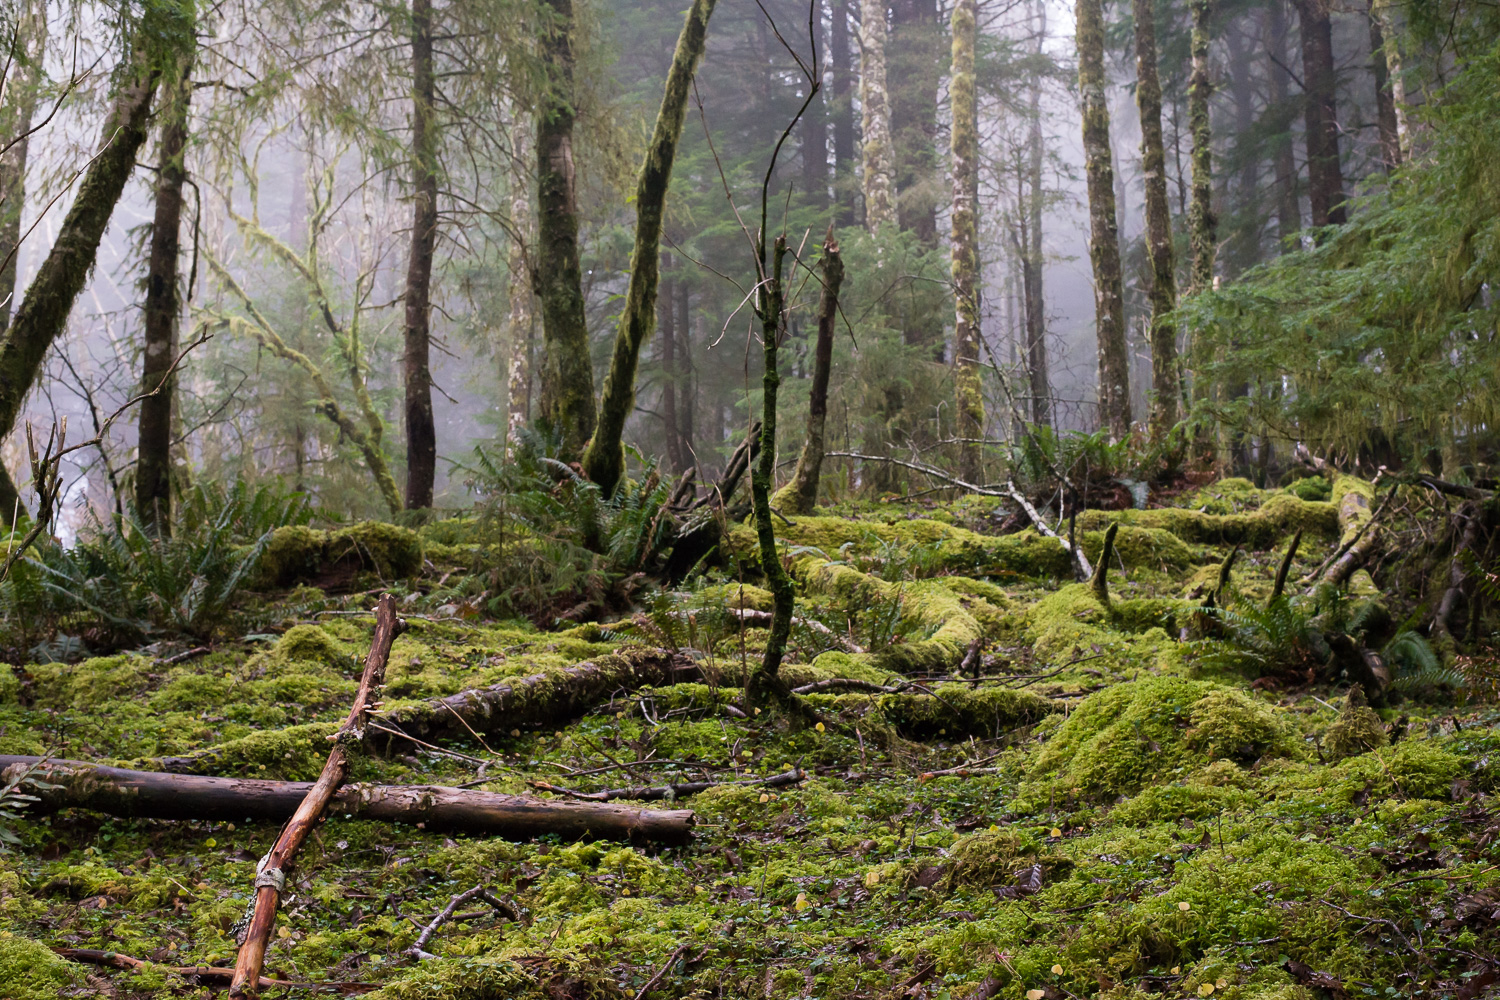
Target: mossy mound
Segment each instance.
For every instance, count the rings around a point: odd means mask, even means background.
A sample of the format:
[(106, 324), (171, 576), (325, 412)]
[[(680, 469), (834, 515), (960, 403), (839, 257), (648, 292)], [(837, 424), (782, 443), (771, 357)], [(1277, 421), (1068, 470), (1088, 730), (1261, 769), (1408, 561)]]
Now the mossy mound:
[(1323, 738), (1323, 749), (1326, 757), (1332, 761), (1338, 761), (1387, 745), (1389, 739), (1383, 720), (1366, 702), (1362, 689), (1357, 685), (1350, 690), (1339, 718), (1329, 729)]
[(83, 711), (96, 710), (115, 702), (127, 700), (146, 691), (150, 684), (149, 670), (152, 662), (149, 658), (126, 654), (92, 658), (74, 664), (53, 663), (29, 667), (37, 707)]
[(1100, 799), (1132, 794), (1154, 781), (1168, 781), (1221, 757), (1249, 764), (1264, 756), (1297, 756), (1301, 751), (1295, 735), (1271, 708), (1241, 690), (1178, 677), (1154, 677), (1116, 685), (1089, 696), (1051, 734), (1029, 770), (1033, 786), (1050, 785)]
[(28, 938), (13, 936), (9, 930), (0, 932), (0, 995), (9, 1000), (53, 1000), (66, 995), (69, 988), (77, 986), (84, 980), (83, 968), (59, 957), (49, 947)]
[(948, 850), (952, 871), (952, 880), (955, 885), (985, 887), (1008, 885), (1033, 866), (1041, 865), (1043, 877), (1071, 867), (1071, 862), (1060, 856), (1048, 854), (1037, 839), (1026, 832), (1012, 828), (997, 828), (978, 832), (958, 839)]
[(1248, 791), (1254, 783), (1248, 774), (1232, 761), (1218, 760), (1175, 783), (1151, 786), (1114, 808), (1108, 815), (1113, 823), (1139, 826), (1185, 819), (1202, 820), (1248, 805), (1255, 801), (1255, 796)]
[(368, 572), (386, 580), (410, 577), (421, 570), (423, 558), (421, 537), (411, 529), (382, 522), (367, 521), (332, 531), (327, 531), (301, 526), (285, 526), (275, 530), (257, 566), (254, 583), (260, 587), (288, 587), (299, 583), (336, 584), (349, 580), (359, 573)]

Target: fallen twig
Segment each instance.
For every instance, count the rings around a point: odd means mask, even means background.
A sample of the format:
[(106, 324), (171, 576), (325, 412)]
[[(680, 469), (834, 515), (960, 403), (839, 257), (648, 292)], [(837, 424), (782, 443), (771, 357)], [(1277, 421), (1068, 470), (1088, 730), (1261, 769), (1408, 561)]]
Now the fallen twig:
[(419, 960), (434, 959), (439, 957), (424, 950), (433, 935), (441, 925), (451, 919), (462, 904), (476, 898), (488, 903), (499, 913), (518, 923), (522, 922), (520, 911), (511, 903), (498, 897), (486, 887), (481, 884), (452, 897), (449, 902), (429, 923), (421, 932), (412, 947), (406, 953)]
[(152, 665), (159, 667), (175, 665), (211, 653), (213, 648), (207, 646), (199, 646), (167, 657), (156, 659)]

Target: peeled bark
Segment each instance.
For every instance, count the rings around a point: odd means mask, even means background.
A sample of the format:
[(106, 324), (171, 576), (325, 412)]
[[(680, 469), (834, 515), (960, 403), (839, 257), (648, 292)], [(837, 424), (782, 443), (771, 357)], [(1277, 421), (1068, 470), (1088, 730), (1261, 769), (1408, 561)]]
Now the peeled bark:
[(155, 392), (141, 401), (139, 411), (135, 506), (143, 525), (165, 538), (171, 533), (171, 464), (172, 420), (175, 403), (175, 379), (170, 371), (175, 359), (180, 312), (178, 264), (183, 193), (186, 176), (184, 157), (188, 131), (187, 117), (192, 90), (191, 73), (194, 54), (186, 54), (163, 113), (159, 170), (157, 178), (145, 300), (142, 392)]
[(1210, 114), (1210, 100), (1212, 93), (1208, 62), (1210, 38), (1208, 24), (1212, 0), (1191, 0), (1192, 25), (1190, 42), (1192, 69), (1189, 91), (1189, 116), (1191, 135), (1192, 194), (1188, 222), (1192, 263), (1189, 293), (1196, 293), (1210, 288), (1213, 282), (1216, 248), (1216, 220), (1212, 204), (1212, 136)]
[(1339, 152), (1335, 69), (1330, 14), (1327, 0), (1293, 0), (1299, 15), (1305, 94), (1304, 104), (1309, 186), (1308, 191), (1312, 223), (1315, 227), (1342, 224), (1346, 221), (1342, 172)]
[(543, 28), (541, 49), (550, 73), (536, 104), (536, 139), (538, 202), (538, 246), (534, 280), (542, 318), (545, 355), (541, 381), (540, 416), (562, 440), (565, 455), (579, 456), (594, 433), (595, 419), (593, 382), (579, 252), (573, 133), (576, 116), (574, 104), (574, 60), (571, 37), (574, 27), (572, 0), (545, 0), (552, 21)]
[(437, 201), (438, 179), (432, 13), (431, 0), (411, 0), (411, 42), (413, 73), (412, 110), (413, 216), (404, 299), (404, 345), (402, 363), (407, 456), (406, 509), (423, 509), (432, 507), (436, 466), (436, 434), (432, 403), (432, 379), (430, 371), (430, 298), (432, 269), (438, 223)]
[(791, 483), (778, 494), (781, 512), (788, 515), (810, 513), (816, 506), (824, 451), (828, 388), (830, 376), (832, 351), (838, 313), (838, 297), (844, 274), (844, 269), (839, 245), (831, 229), (825, 240), (820, 267), (822, 281), (817, 316), (817, 329), (806, 436)]
[(679, 35), (651, 141), (639, 174), (635, 202), (637, 219), (630, 277), (608, 373), (605, 378), (593, 436), (581, 461), (585, 472), (607, 497), (612, 494), (624, 474), (623, 434), (626, 421), (634, 409), (635, 377), (641, 347), (654, 327), (663, 210), (693, 78), (706, 47), (708, 21), (714, 10), (715, 0), (694, 0)]
[[(118, 85), (101, 136), (101, 148), (87, 168), (56, 240), (32, 282), (18, 312), (0, 344), (0, 439), (12, 432), (25, 396), (33, 384), (47, 351), (64, 328), (74, 301), (81, 291), (92, 268), (100, 242), (135, 163), (136, 155), (147, 138), (149, 111), (160, 73), (142, 58)], [(177, 28), (164, 23), (172, 15), (162, 6), (149, 6), (138, 30), (143, 38), (173, 35)]]
[(984, 407), (979, 362), (980, 316), (980, 278), (976, 198), (978, 165), (977, 97), (975, 71), (977, 28), (975, 0), (956, 0), (952, 16), (952, 69), (949, 88), (952, 111), (952, 274), (955, 304), (954, 356), (957, 426), (960, 443), (960, 476), (974, 483), (980, 480), (981, 439), (984, 427)]
[(1100, 422), (1114, 442), (1128, 437), (1132, 421), (1129, 387), (1129, 360), (1126, 343), (1121, 264), (1104, 61), (1103, 0), (1077, 0), (1075, 9), (1082, 113), (1082, 128), (1090, 221), (1090, 256), (1094, 281), (1096, 336), (1098, 351), (1098, 393)]
[[(692, 810), (658, 810), (576, 801), (550, 800), (433, 785), (382, 785), (359, 783), (342, 785), (328, 803), (327, 817), (422, 825), (424, 829), (520, 840), (549, 835), (570, 839), (616, 839), (624, 841), (676, 844), (689, 841), (694, 823)], [(31, 813), (45, 814), (68, 808), (85, 809), (120, 817), (182, 820), (283, 822), (292, 816), (314, 783), (183, 775), (96, 766), (85, 762), (0, 755), (0, 777), (41, 764), (36, 776), (56, 787), (31, 791), (40, 801), (30, 804)]]
[(1136, 98), (1141, 122), (1147, 247), (1151, 273), (1149, 296), (1151, 311), (1149, 333), (1151, 352), (1153, 398), (1149, 423), (1150, 441), (1160, 445), (1178, 421), (1180, 393), (1175, 325), (1170, 317), (1177, 303), (1174, 249), (1169, 208), (1162, 126), (1162, 96), (1158, 73), (1154, 15), (1151, 0), (1131, 0), (1134, 19), (1137, 80)]
[(861, 44), (860, 95), (862, 110), (863, 193), (865, 205), (865, 226), (873, 234), (883, 225), (896, 222), (895, 186), (891, 141), (891, 127), (886, 75), (886, 51), (887, 33), (885, 0), (861, 0)]

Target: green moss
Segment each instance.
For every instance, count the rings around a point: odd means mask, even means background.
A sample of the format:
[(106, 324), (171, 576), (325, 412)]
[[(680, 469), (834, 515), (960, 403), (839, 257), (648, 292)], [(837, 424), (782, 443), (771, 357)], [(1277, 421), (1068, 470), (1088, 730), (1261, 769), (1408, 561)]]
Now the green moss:
[(1323, 475), (1314, 475), (1297, 480), (1286, 488), (1287, 492), (1305, 501), (1320, 502), (1328, 502), (1332, 494), (1332, 485)]
[(331, 666), (348, 666), (352, 652), (321, 626), (303, 624), (294, 626), (281, 637), (268, 660), (279, 665), (289, 661), (308, 661)]
[(932, 695), (910, 694), (882, 695), (877, 702), (877, 711), (902, 734), (916, 738), (957, 737), (969, 735), (993, 737), (1020, 726), (1035, 722), (1052, 713), (1055, 707), (1051, 701), (1032, 692), (1005, 688), (976, 688), (960, 684), (945, 684), (934, 688)]
[[(1014, 828), (996, 829), (975, 833), (958, 839), (947, 851), (953, 867), (953, 882), (959, 885), (986, 887), (1011, 883), (1026, 869), (1040, 862), (1041, 844), (1027, 833)], [(1055, 864), (1056, 859), (1047, 859)]]
[(774, 608), (774, 595), (767, 589), (752, 585), (736, 583), (709, 586), (694, 594), (689, 606), (711, 609), (724, 607), (770, 613)]
[(1143, 825), (1187, 819), (1200, 820), (1250, 805), (1256, 798), (1247, 791), (1253, 783), (1246, 773), (1231, 761), (1221, 760), (1208, 765), (1179, 782), (1149, 787), (1111, 810), (1109, 817), (1112, 822), (1128, 825)]
[(314, 780), (321, 771), (331, 746), (327, 738), (338, 729), (338, 723), (315, 723), (259, 731), (190, 754), (197, 765), (192, 769), (195, 773), (301, 781)]
[(518, 965), (509, 961), (466, 959), (443, 959), (424, 962), (373, 992), (365, 995), (372, 1000), (433, 1000), (440, 997), (444, 1000), (548, 1000), (537, 981)]
[(128, 699), (146, 690), (149, 684), (150, 659), (126, 654), (88, 659), (72, 665), (57, 663), (39, 665), (29, 669), (34, 679), (33, 687), (37, 707), (86, 711), (96, 710), (115, 702)]
[(1328, 730), (1323, 739), (1323, 749), (1326, 757), (1331, 761), (1336, 761), (1368, 752), (1373, 749), (1387, 745), (1389, 739), (1383, 721), (1376, 712), (1366, 704), (1362, 690), (1356, 686), (1352, 688), (1338, 719)]
[[(1164, 570), (1182, 570), (1213, 558), (1211, 553), (1198, 546), (1189, 545), (1172, 532), (1161, 528), (1122, 525), (1116, 534), (1115, 551), (1127, 571), (1143, 567)], [(1102, 552), (1103, 531), (1083, 531), (1081, 540), (1085, 553), (1092, 562), (1097, 562)]]
[(1338, 531), (1338, 510), (1333, 503), (1309, 502), (1286, 493), (1273, 495), (1254, 512), (1219, 515), (1179, 508), (1111, 512), (1087, 511), (1079, 517), (1079, 526), (1091, 531), (1101, 531), (1111, 521), (1122, 525), (1163, 530), (1188, 543), (1222, 545), (1240, 544), (1258, 550), (1273, 547), (1279, 539), (1301, 529), (1307, 534), (1333, 537)]
[(80, 984), (85, 977), (82, 968), (59, 957), (43, 944), (26, 938), (13, 936), (10, 931), (0, 931), (0, 995), (10, 1000), (56, 1000), (68, 988)]
[(330, 532), (302, 526), (284, 526), (275, 530), (256, 568), (255, 583), (262, 587), (285, 587), (312, 580), (343, 567), (374, 573), (385, 580), (409, 577), (421, 571), (423, 557), (421, 537), (411, 529), (383, 522), (366, 521)]

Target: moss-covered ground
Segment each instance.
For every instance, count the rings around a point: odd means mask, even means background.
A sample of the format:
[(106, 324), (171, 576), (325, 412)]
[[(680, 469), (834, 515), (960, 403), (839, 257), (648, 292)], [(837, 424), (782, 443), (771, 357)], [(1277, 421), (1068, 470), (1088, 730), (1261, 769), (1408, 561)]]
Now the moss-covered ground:
[[(1321, 491), (1264, 491), (1233, 480), (1180, 499), (1181, 508), (1080, 519), (1086, 549), (1112, 518), (1122, 525), (1110, 607), (1073, 582), (1058, 544), (1028, 532), (998, 536), (996, 504), (978, 498), (917, 508), (888, 504), (777, 524), (800, 593), (787, 676), (794, 685), (845, 677), (903, 689), (894, 695), (829, 688), (806, 696), (829, 724), (796, 729), (774, 714), (738, 710), (739, 689), (764, 640), (763, 622), (729, 612), (766, 610), (746, 533), (733, 531), (717, 578), (659, 598), (634, 618), (555, 631), (465, 617), (429, 573), (400, 584), (413, 627), (394, 644), (384, 707), (565, 667), (627, 643), (679, 646), (700, 662), (702, 681), (620, 695), (575, 722), (359, 760), (356, 780), (458, 784), (524, 794), (535, 780), (580, 790), (809, 772), (800, 787), (721, 786), (685, 801), (699, 820), (692, 845), (657, 851), (611, 843), (505, 842), (330, 816), (309, 841), (293, 871), (267, 968), (304, 983), (369, 984), (379, 998), (638, 997), (1183, 997), (1483, 997), (1500, 972), (1500, 811), (1500, 710), (1438, 689), (1364, 709), (1338, 685), (1268, 686), (1208, 655), (1197, 610), (1230, 545), (1244, 546), (1234, 577), (1242, 594), (1266, 594), (1291, 532), (1305, 530), (1296, 575), (1317, 566), (1337, 543), (1336, 506)], [(0, 673), (0, 751), (150, 766), (161, 757), (192, 757), (201, 773), (310, 780), (320, 768), (332, 727), (346, 710), (371, 630), (367, 596), (331, 597), (306, 587), (264, 598), (287, 613), (279, 626), (172, 665), (134, 653)], [(257, 859), (277, 834), (273, 824), (150, 821), (68, 811), (19, 821), (20, 845), (0, 857), (0, 997), (206, 995), (164, 967), (233, 963), (231, 925), (244, 909)], [(405, 953), (451, 896), (478, 884), (515, 903), (519, 924), (474, 905), (435, 933), (420, 964)], [(53, 956), (52, 946), (107, 949), (153, 962), (138, 973), (81, 965)], [(429, 545), (449, 555), (465, 543), (452, 529)]]

